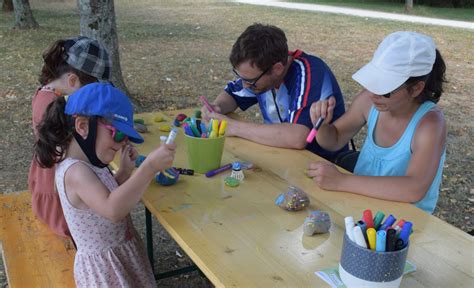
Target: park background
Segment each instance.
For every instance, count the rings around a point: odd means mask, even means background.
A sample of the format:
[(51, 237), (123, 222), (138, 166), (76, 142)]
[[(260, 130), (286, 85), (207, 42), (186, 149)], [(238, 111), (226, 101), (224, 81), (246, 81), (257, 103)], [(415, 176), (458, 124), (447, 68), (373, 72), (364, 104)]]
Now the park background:
[[(474, 190), (472, 186), (473, 174), (473, 100), (471, 95), (474, 90), (474, 35), (473, 30), (365, 18), (241, 4), (230, 1), (185, 0), (169, 1), (140, 0), (136, 1), (115, 0), (115, 10), (122, 75), (131, 97), (136, 105), (136, 112), (168, 110), (199, 106), (198, 95), (205, 95), (212, 100), (233, 76), (228, 58), (231, 47), (238, 36), (249, 24), (259, 22), (276, 25), (285, 31), (290, 49), (299, 49), (322, 58), (332, 69), (342, 88), (347, 107), (361, 88), (350, 76), (368, 61), (382, 39), (389, 33), (400, 30), (416, 31), (432, 36), (447, 63), (447, 81), (445, 91), (438, 105), (443, 109), (448, 124), (447, 154), (439, 200), (434, 215), (467, 232), (473, 231), (473, 214)], [(42, 66), (41, 52), (57, 39), (71, 37), (80, 34), (79, 16), (76, 0), (30, 0), (32, 12), (40, 28), (27, 30), (13, 29), (15, 18), (13, 12), (0, 12), (0, 132), (0, 194), (27, 189), (27, 173), (32, 156), (33, 138), (31, 127), (31, 99), (38, 84), (37, 78)], [(191, 261), (155, 220), (154, 224), (157, 267), (159, 271), (185, 266)], [(468, 1), (464, 1), (466, 8), (442, 8), (418, 5), (416, 0), (411, 14), (415, 15), (474, 22), (474, 10)], [(404, 13), (403, 1), (308, 0), (295, 2), (316, 3), (369, 9), (386, 12)], [(207, 287), (212, 285), (196, 272), (159, 281), (158, 285), (180, 287)], [(144, 223), (141, 206), (134, 213), (135, 226), (143, 233)], [(244, 113), (248, 119), (259, 119), (258, 110), (254, 108)], [(355, 138), (357, 147), (361, 147), (365, 135), (364, 131)], [(0, 287), (5, 287), (4, 271), (0, 268)]]

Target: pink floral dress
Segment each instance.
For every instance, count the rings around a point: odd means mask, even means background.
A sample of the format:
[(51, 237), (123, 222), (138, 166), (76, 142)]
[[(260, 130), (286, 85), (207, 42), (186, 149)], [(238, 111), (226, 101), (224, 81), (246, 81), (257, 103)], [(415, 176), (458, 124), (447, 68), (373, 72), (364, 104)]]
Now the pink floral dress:
[[(84, 210), (73, 207), (69, 201), (65, 192), (64, 179), (65, 174), (69, 167), (82, 161), (68, 158), (58, 164), (55, 176), (55, 180), (65, 218), (77, 247), (74, 266), (74, 276), (77, 287), (156, 287), (155, 279), (142, 242), (133, 226), (130, 215), (118, 223), (114, 223), (89, 209)], [(119, 185), (107, 168), (99, 168), (85, 162), (81, 162), (90, 167), (111, 192)]]

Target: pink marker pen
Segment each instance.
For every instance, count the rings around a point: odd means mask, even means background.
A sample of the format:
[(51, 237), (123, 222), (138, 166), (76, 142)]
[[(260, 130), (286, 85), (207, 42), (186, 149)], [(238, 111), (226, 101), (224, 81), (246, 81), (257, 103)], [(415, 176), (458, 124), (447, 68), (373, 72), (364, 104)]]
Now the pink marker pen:
[(316, 136), (318, 130), (324, 121), (324, 118), (320, 117), (319, 118), (316, 123), (315, 123), (313, 128), (308, 135), (306, 139), (307, 144), (308, 143), (311, 143)]
[(209, 112), (215, 112), (215, 111), (209, 103), (206, 97), (205, 96), (201, 96), (199, 97), (204, 106), (206, 106), (206, 108), (207, 108)]

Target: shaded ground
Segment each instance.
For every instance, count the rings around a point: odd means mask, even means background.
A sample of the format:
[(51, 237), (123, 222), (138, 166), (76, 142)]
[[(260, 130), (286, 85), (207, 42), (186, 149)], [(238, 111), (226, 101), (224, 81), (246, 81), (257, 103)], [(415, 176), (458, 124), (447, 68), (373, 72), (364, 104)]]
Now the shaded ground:
[[(474, 41), (473, 31), (377, 20), (366, 20), (352, 17), (242, 5), (212, 1), (158, 1), (144, 0), (134, 1), (116, 0), (116, 9), (123, 74), (129, 89), (140, 105), (138, 112), (198, 106), (198, 95), (208, 95), (212, 100), (223, 87), (227, 80), (233, 77), (227, 58), (231, 47), (238, 35), (250, 24), (257, 21), (276, 25), (284, 29), (289, 40), (290, 49), (298, 48), (319, 56), (327, 62), (339, 80), (348, 105), (360, 88), (351, 78), (352, 73), (368, 61), (378, 44), (388, 33), (398, 30), (414, 30), (431, 35), (445, 58), (448, 68), (448, 84), (439, 105), (443, 108), (448, 124), (447, 158), (444, 171), (442, 187), (435, 215), (465, 231), (472, 230), (474, 191), (472, 187), (473, 171), (473, 123), (472, 115), (474, 83), (471, 78), (474, 73), (474, 55), (471, 48)], [(56, 39), (79, 34), (79, 21), (75, 1), (31, 1), (34, 14), (41, 26), (39, 30), (23, 32), (12, 31), (13, 15), (0, 12), (0, 130), (3, 134), (0, 140), (0, 194), (27, 189), (27, 176), (33, 144), (30, 124), (31, 98), (37, 84), (37, 76), (41, 66), (41, 51)], [(191, 262), (155, 220), (155, 256), (159, 261), (156, 266), (161, 271), (183, 266)], [(160, 286), (185, 287), (209, 287), (210, 283), (195, 272), (183, 276), (158, 282)], [(137, 207), (138, 214), (134, 212), (134, 220), (138, 229), (144, 231), (143, 211)], [(359, 134), (356, 139), (357, 145), (361, 146), (364, 134)], [(256, 110), (252, 108), (246, 115), (251, 118), (255, 116)], [(1, 279), (4, 272), (0, 269), (0, 287), (5, 286)]]

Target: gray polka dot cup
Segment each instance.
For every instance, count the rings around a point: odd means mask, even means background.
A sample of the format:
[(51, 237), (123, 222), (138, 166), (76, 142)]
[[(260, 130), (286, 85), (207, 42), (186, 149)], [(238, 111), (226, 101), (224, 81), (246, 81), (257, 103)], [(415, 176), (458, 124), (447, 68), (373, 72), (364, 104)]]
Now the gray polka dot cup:
[(379, 287), (386, 288), (399, 287), (401, 282), (406, 261), (409, 245), (400, 250), (391, 252), (379, 252), (358, 246), (357, 244), (349, 239), (344, 232), (344, 238), (339, 268), (339, 272), (341, 279), (347, 287)]

